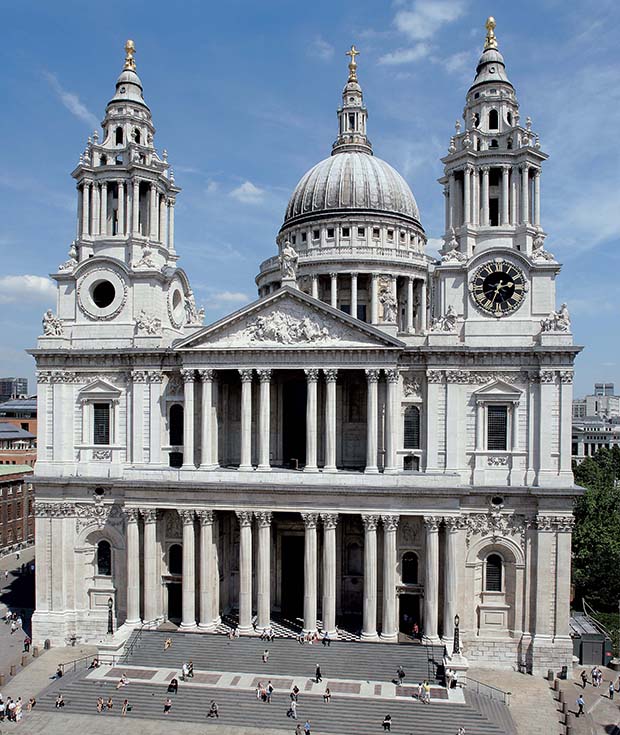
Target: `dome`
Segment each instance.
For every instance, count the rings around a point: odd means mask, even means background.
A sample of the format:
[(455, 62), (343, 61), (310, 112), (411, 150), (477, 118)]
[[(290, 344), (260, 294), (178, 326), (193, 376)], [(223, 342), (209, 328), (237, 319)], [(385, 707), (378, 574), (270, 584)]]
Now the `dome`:
[(385, 161), (367, 153), (351, 150), (341, 151), (318, 163), (304, 175), (297, 185), (290, 199), (286, 212), (284, 226), (307, 219), (311, 219), (322, 213), (369, 210), (389, 215), (396, 215), (419, 223), (419, 212), (413, 193), (401, 175)]

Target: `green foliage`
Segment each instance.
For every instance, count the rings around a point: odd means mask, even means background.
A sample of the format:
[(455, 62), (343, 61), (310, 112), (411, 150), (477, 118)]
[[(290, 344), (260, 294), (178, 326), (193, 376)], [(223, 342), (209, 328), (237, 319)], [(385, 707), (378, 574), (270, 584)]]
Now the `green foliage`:
[(620, 598), (620, 448), (615, 447), (611, 450), (603, 449), (574, 468), (575, 481), (586, 488), (586, 493), (577, 500), (575, 511), (576, 522), (573, 535), (573, 581), (575, 586), (577, 602), (584, 598), (595, 608), (605, 612), (617, 612)]

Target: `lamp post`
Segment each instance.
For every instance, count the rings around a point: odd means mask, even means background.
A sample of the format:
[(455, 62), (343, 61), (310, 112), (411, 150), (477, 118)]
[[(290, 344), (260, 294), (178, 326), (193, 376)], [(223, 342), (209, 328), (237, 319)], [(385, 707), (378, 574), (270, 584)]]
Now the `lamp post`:
[(454, 631), (453, 650), (452, 654), (460, 654), (460, 638), (459, 629), (460, 619), (457, 613), (454, 619)]
[(113, 607), (114, 603), (112, 597), (109, 597), (107, 602), (108, 610), (108, 624), (107, 633), (112, 636), (113, 633)]

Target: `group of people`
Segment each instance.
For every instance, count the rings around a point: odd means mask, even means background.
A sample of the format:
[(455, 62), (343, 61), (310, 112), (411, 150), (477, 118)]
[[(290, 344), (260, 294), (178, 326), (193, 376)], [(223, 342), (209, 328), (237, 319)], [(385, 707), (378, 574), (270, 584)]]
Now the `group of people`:
[(270, 679), (266, 685), (259, 681), (256, 687), (256, 697), (257, 699), (266, 703), (271, 703), (272, 694), (275, 690)]
[(275, 632), (274, 634), (273, 628), (269, 627), (270, 628), (264, 628), (259, 636), (260, 640), (265, 640), (270, 642), (274, 640), (275, 636)]
[[(112, 711), (114, 707), (113, 697), (109, 696), (106, 703), (103, 697), (97, 697), (96, 708), (98, 713), (102, 713), (106, 711)], [(125, 698), (122, 703), (121, 708), (121, 715), (125, 716), (131, 709), (128, 699)], [(56, 708), (61, 708), (65, 706), (65, 703), (61, 692), (56, 699)]]
[[(10, 697), (9, 696), (5, 702), (1, 692), (0, 695), (0, 722), (7, 720), (10, 722), (18, 722), (22, 719), (23, 711), (23, 704), (21, 696), (15, 700)], [(32, 696), (26, 706), (26, 711), (30, 711), (36, 706), (36, 700)]]
[[(21, 615), (16, 612), (12, 612), (7, 609), (5, 616), (5, 624), (10, 626), (10, 630), (11, 634), (15, 633), (22, 628), (23, 621)], [(30, 645), (30, 640), (27, 635), (28, 641)], [(26, 651), (29, 649), (23, 649)]]
[[(603, 674), (600, 668), (595, 665), (591, 670), (591, 681), (593, 687), (597, 687), (601, 686), (603, 679)], [(582, 669), (580, 676), (582, 683), (584, 690), (588, 681), (588, 677), (586, 671)], [(612, 687), (613, 689), (613, 682)]]
[(315, 630), (314, 632), (309, 631), (304, 634), (303, 632), (298, 635), (297, 639), (301, 646), (307, 643), (307, 644), (311, 645), (320, 641), (322, 642), (323, 646), (330, 646), (331, 642), (331, 639), (328, 631), (324, 631), (324, 633), (320, 637), (318, 631)]

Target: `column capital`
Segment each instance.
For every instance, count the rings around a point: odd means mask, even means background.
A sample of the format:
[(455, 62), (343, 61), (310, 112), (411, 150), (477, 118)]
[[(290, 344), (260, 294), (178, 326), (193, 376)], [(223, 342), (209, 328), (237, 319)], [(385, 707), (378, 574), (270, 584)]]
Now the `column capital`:
[(481, 169), (484, 175), (488, 175), (490, 171), (490, 166), (482, 166)]
[(541, 175), (541, 169), (537, 167), (532, 167), (533, 172), (533, 176), (538, 179)]
[(508, 173), (509, 173), (512, 167), (513, 166), (506, 164), (504, 164), (500, 166), (500, 167), (503, 173), (507, 174)]
[(194, 511), (199, 521), (201, 526), (205, 526), (213, 524), (214, 520), (214, 513), (212, 510), (202, 509)]
[(198, 369), (198, 374), (200, 382), (209, 382), (213, 381), (215, 371), (212, 369)]
[(131, 380), (134, 384), (147, 383), (147, 371), (139, 370), (133, 370), (130, 375)]
[(183, 509), (185, 510), (179, 510), (178, 512), (184, 526), (191, 525), (194, 521), (194, 510), (189, 510)]
[(369, 383), (377, 383), (379, 379), (380, 375), (380, 369), (365, 369), (366, 378)]
[(370, 274), (373, 281), (377, 281), (379, 279), (380, 275), (380, 274), (376, 272), (373, 272)]
[(527, 173), (531, 167), (528, 163), (523, 163), (519, 165), (519, 170), (523, 173)]
[(264, 528), (269, 527), (272, 522), (272, 511), (256, 511), (254, 514), (257, 520), (258, 526)]
[(123, 512), (128, 523), (137, 523), (139, 518), (139, 508), (124, 508)]
[(442, 518), (448, 532), (455, 532), (465, 527), (464, 519), (458, 516), (446, 516)]
[(147, 378), (147, 382), (153, 384), (162, 384), (164, 377), (164, 372), (157, 370), (147, 370), (146, 373)]
[(424, 516), (423, 520), (424, 524), (428, 531), (438, 531), (438, 529), (442, 519), (438, 516)]
[(339, 514), (335, 513), (321, 513), (321, 518), (323, 525), (324, 529), (335, 529), (338, 523), (339, 519)]
[(315, 513), (301, 513), (302, 519), (307, 530), (308, 529), (315, 529), (318, 522), (319, 514)]
[(251, 383), (253, 379), (253, 369), (249, 368), (250, 369), (238, 369), (242, 384), (243, 383)]
[(362, 522), (366, 531), (376, 531), (380, 520), (380, 515), (361, 515)]
[(303, 370), (305, 374), (308, 382), (314, 382), (318, 381), (319, 376), (319, 372), (320, 372), (318, 368), (308, 368)]
[(324, 376), (327, 383), (334, 382), (334, 384), (337, 380), (338, 373), (338, 369), (323, 369)]
[(352, 271), (351, 273), (350, 271), (350, 276), (356, 278), (358, 277), (359, 273), (356, 271)]
[(314, 281), (318, 280), (318, 274), (314, 273), (312, 274), (311, 275), (311, 280)]
[(184, 383), (195, 383), (196, 379), (195, 369), (181, 369), (181, 376)]
[(239, 510), (235, 512), (238, 520), (241, 527), (247, 527), (251, 526), (253, 517), (253, 512), (249, 510)]
[(140, 509), (140, 513), (142, 516), (145, 523), (155, 523), (158, 518), (158, 509), (154, 508), (149, 508), (147, 509)]
[(338, 275), (338, 273), (336, 272), (330, 272), (330, 274), (329, 274), (331, 279), (337, 279)]
[(398, 527), (400, 516), (398, 515), (383, 515), (381, 516), (385, 532), (386, 531), (396, 531)]
[(257, 373), (260, 383), (268, 383), (271, 381), (272, 373), (272, 369), (257, 369)]
[(386, 369), (384, 370), (386, 378), (386, 381), (390, 383), (397, 383), (399, 379), (399, 373), (398, 369)]

